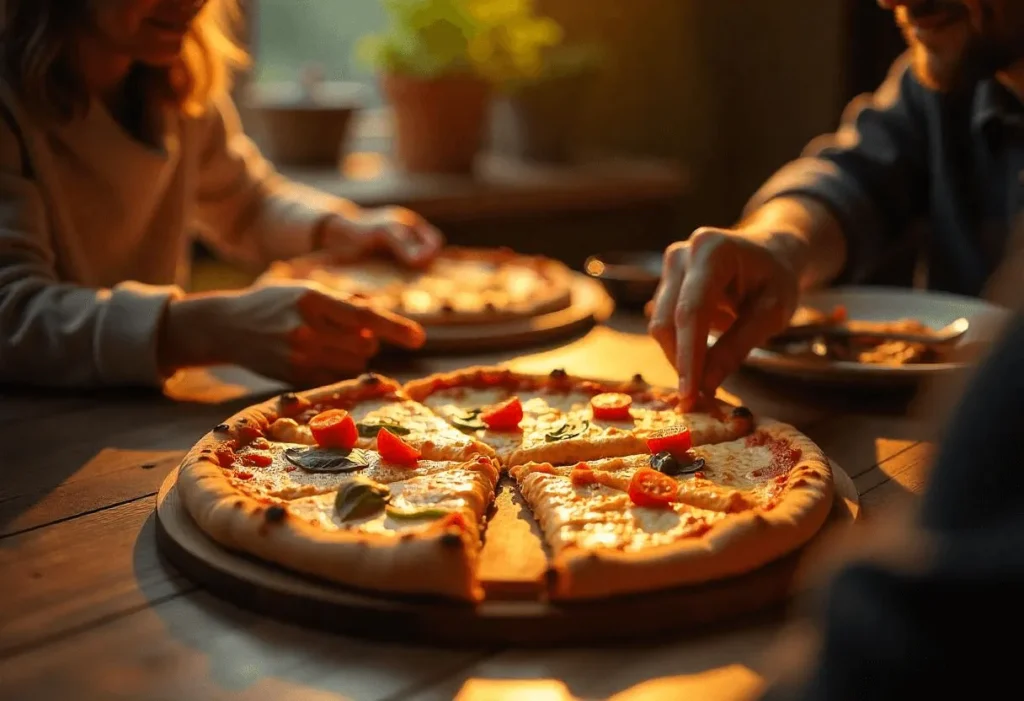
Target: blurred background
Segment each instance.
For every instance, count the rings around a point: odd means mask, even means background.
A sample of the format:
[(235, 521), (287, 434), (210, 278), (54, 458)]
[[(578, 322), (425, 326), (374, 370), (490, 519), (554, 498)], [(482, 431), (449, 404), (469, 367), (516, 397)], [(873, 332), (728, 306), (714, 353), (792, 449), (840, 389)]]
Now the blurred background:
[[(659, 250), (701, 225), (730, 225), (757, 186), (817, 135), (832, 131), (850, 98), (875, 88), (904, 46), (890, 15), (868, 0), (773, 0), (769, 2), (719, 2), (700, 0), (491, 0), (499, 31), (503, 23), (542, 48), (543, 65), (526, 79), (483, 57), (481, 64), (503, 74), (489, 84), (485, 103), (466, 86), (426, 89), (423, 84), (444, 82), (444, 68), (410, 81), (378, 45), (376, 59), (360, 60), (361, 44), (382, 31), (392, 41), (417, 41), (435, 56), (446, 47), (441, 24), (427, 22), (403, 39), (387, 11), (388, 0), (247, 0), (244, 5), (247, 44), (255, 64), (236, 87), (246, 126), (268, 156), (285, 174), (367, 205), (398, 204), (414, 208), (443, 229), (451, 241), (470, 245), (507, 245), (522, 251), (552, 255), (579, 269), (588, 252), (621, 249)], [(423, 0), (440, 18), (459, 2)], [(558, 36), (540, 39), (539, 21), (555, 25)]]

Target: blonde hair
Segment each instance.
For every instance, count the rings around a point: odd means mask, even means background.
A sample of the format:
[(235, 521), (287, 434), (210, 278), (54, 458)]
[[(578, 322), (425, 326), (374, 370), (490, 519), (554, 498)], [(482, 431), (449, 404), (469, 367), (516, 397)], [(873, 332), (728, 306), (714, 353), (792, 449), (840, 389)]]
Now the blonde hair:
[[(75, 67), (74, 40), (91, 22), (87, 0), (4, 0), (0, 0), (0, 8), (5, 8), (0, 39), (4, 74), (27, 108), (39, 116), (51, 117), (62, 121), (70, 119), (87, 108), (90, 97), (83, 79)], [(237, 0), (210, 0), (193, 22), (184, 43), (179, 61), (168, 67), (137, 67), (147, 93), (172, 104), (189, 114), (201, 114), (210, 100), (230, 90), (232, 68), (248, 65), (248, 56), (234, 38), (232, 28), (239, 24), (240, 14)]]

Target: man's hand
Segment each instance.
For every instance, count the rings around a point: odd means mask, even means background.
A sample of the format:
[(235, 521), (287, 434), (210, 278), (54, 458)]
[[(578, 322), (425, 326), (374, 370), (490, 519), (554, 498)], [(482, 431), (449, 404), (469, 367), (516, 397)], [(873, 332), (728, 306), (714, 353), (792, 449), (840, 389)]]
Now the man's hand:
[(361, 373), (384, 341), (408, 348), (419, 348), (425, 340), (424, 331), (418, 324), (386, 311), (373, 309), (364, 302), (330, 290), (315, 283), (290, 282), (264, 284), (236, 292), (221, 292), (194, 296), (170, 303), (164, 323), (160, 349), (162, 365), (167, 373), (184, 367), (224, 363), (240, 365), (268, 377), (303, 386), (320, 386)]
[(376, 250), (387, 250), (401, 262), (411, 267), (422, 267), (432, 262), (445, 244), (444, 235), (419, 215), (408, 209), (399, 206), (365, 210), (348, 216), (333, 216), (325, 222), (322, 240), (322, 248), (343, 260), (357, 260)]
[[(686, 409), (692, 407), (702, 394), (712, 396), (725, 378), (739, 368), (749, 351), (786, 327), (798, 303), (800, 274), (794, 264), (772, 247), (766, 238), (738, 231), (704, 228), (696, 231), (689, 240), (671, 245), (664, 255), (662, 279), (653, 301), (650, 331), (680, 375), (680, 387)], [(709, 350), (707, 340), (710, 330), (722, 332), (717, 341)]]

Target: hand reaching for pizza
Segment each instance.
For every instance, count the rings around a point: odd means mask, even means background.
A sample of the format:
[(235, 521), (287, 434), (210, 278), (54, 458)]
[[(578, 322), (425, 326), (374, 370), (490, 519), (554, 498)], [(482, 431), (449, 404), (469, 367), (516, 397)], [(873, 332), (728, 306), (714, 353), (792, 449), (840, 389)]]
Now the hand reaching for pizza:
[(424, 330), (418, 324), (387, 311), (374, 309), (362, 301), (309, 282), (266, 283), (236, 292), (219, 292), (190, 296), (170, 304), (164, 323), (160, 345), (161, 365), (167, 373), (185, 367), (226, 363), (240, 365), (268, 377), (303, 386), (319, 386), (364, 372), (369, 359), (377, 353), (382, 341), (408, 348), (419, 348), (425, 340)]
[(403, 207), (387, 207), (364, 210), (357, 214), (334, 217), (325, 222), (322, 234), (321, 248), (336, 255), (339, 260), (352, 261), (359, 259), (374, 251), (385, 250), (410, 267), (423, 267), (432, 261), (444, 246), (445, 240), (442, 234), (418, 214)]
[[(800, 276), (787, 260), (758, 237), (745, 232), (714, 229), (700, 229), (686, 241), (672, 244), (664, 254), (662, 279), (653, 301), (649, 329), (680, 376), (680, 390), (687, 408), (692, 407), (702, 395), (712, 396), (725, 378), (738, 369), (749, 351), (786, 327), (797, 306)], [(710, 330), (722, 332), (713, 347), (706, 347)]]

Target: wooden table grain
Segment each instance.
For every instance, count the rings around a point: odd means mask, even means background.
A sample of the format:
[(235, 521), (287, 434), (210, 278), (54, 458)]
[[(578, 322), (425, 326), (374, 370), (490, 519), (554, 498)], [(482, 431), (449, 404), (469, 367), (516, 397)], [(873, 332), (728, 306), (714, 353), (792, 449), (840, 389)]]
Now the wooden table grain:
[[(779, 613), (699, 637), (626, 648), (534, 650), (503, 648), (459, 650), (380, 644), (305, 630), (249, 613), (206, 593), (164, 562), (155, 545), (155, 493), (184, 451), (210, 427), (243, 406), (282, 390), (281, 386), (236, 369), (188, 372), (161, 393), (141, 391), (69, 393), (0, 389), (0, 432), (3, 442), (0, 493), (0, 698), (9, 699), (417, 699), (606, 699), (703, 698), (709, 689), (757, 686), (761, 655), (780, 627)], [(913, 395), (905, 391), (861, 395), (804, 387), (741, 372), (727, 383), (722, 393), (764, 415), (793, 423), (817, 441), (855, 480), (867, 520), (882, 509), (908, 503), (923, 487), (931, 450), (927, 424), (911, 411)], [(379, 371), (404, 379), (470, 364), (506, 363), (518, 369), (546, 371), (555, 368), (622, 380), (639, 371), (653, 383), (673, 384), (674, 374), (638, 318), (618, 316), (583, 336), (524, 356), (501, 355), (380, 359)]]

